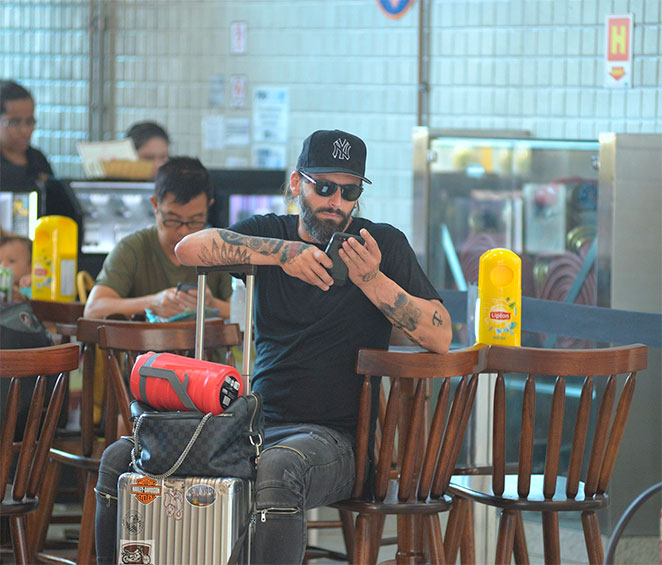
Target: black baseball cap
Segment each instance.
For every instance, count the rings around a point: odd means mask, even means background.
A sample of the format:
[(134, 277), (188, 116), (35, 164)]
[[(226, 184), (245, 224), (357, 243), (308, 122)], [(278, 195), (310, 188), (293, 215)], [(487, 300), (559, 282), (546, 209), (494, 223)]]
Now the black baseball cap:
[(372, 184), (370, 180), (365, 177), (365, 167), (367, 152), (365, 143), (358, 136), (339, 130), (317, 130), (304, 140), (302, 150), (297, 161), (297, 169), (309, 174), (330, 173), (344, 173), (358, 177), (367, 183)]

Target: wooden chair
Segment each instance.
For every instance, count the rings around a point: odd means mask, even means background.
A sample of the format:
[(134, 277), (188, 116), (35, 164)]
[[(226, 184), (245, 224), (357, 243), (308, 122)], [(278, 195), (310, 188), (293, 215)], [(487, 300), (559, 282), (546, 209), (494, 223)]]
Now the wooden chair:
[[(147, 350), (180, 353), (193, 351), (195, 343), (195, 322), (152, 323), (117, 320), (80, 318), (77, 324), (76, 338), (83, 346), (83, 387), (81, 403), (81, 435), (75, 442), (57, 442), (51, 450), (51, 467), (46, 482), (54, 492), (63, 465), (81, 470), (85, 476), (82, 511), (76, 563), (89, 563), (92, 559), (94, 544), (94, 520), (96, 501), (94, 492), (102, 453), (106, 446), (118, 439), (118, 411), (125, 430), (130, 430), (129, 413), (129, 395), (121, 375), (119, 380), (114, 380), (115, 375), (106, 364), (105, 425), (104, 431), (95, 428), (93, 415), (94, 391), (94, 376), (96, 345), (100, 345), (100, 327), (112, 328), (111, 335), (122, 335), (121, 348), (127, 351)], [(222, 347), (229, 348), (242, 341), (237, 324), (225, 324), (222, 319), (210, 319), (205, 324), (205, 349), (210, 350)], [(54, 495), (43, 503), (44, 509), (38, 513), (32, 530), (38, 559), (45, 561), (53, 560), (54, 555), (44, 551), (48, 525), (51, 521)], [(64, 560), (61, 556), (55, 556), (62, 562), (74, 562)]]
[[(558, 512), (581, 512), (584, 535), (590, 563), (603, 563), (603, 551), (596, 511), (606, 507), (609, 501), (606, 491), (613, 468), (634, 392), (636, 372), (647, 367), (647, 347), (641, 344), (621, 347), (586, 350), (557, 350), (520, 347), (490, 346), (486, 371), (497, 374), (494, 392), (492, 452), (492, 472), (490, 476), (471, 475), (453, 476), (449, 491), (460, 498), (501, 508), (495, 563), (509, 563), (513, 552), (517, 563), (529, 563), (521, 515), (522, 510), (542, 513), (544, 556), (546, 563), (561, 563)], [(521, 373), (527, 375), (523, 393), (519, 447), (515, 473), (508, 473), (506, 449), (506, 373)], [(549, 414), (544, 421), (536, 420), (536, 379), (543, 380), (543, 375), (551, 376), (555, 381)], [(446, 537), (447, 556), (453, 561), (457, 551), (457, 542), (460, 532), (472, 537), (471, 525), (464, 517), (451, 514)], [(566, 410), (566, 384), (580, 381), (583, 376), (576, 414)], [(542, 440), (546, 449), (543, 473), (536, 473), (533, 468), (534, 438)], [(562, 437), (572, 438), (572, 448), (567, 458), (561, 456)], [(599, 407), (591, 408), (595, 389), (604, 389)], [(619, 396), (618, 374), (627, 374)], [(546, 438), (540, 438), (535, 429), (547, 430)], [(612, 413), (617, 397), (618, 404), (612, 421)], [(587, 451), (588, 465), (584, 464)]]
[(60, 302), (30, 299), (30, 305), (35, 315), (47, 328), (60, 337), (60, 341), (63, 343), (69, 342), (69, 336), (59, 334), (56, 327), (57, 324), (69, 324), (76, 325), (78, 318), (83, 316), (84, 302)]
[[(33, 563), (33, 552), (27, 538), (26, 516), (37, 509), (49, 452), (54, 437), (58, 419), (64, 401), (67, 373), (79, 366), (79, 347), (73, 343), (40, 348), (24, 349), (4, 349), (0, 354), (0, 378), (11, 380), (2, 418), (2, 434), (0, 438), (0, 516), (9, 516), (12, 542), (16, 564)], [(14, 443), (19, 407), (20, 387), (28, 385), (27, 377), (38, 377), (35, 382), (25, 430), (19, 444)], [(41, 423), (46, 391), (46, 375), (59, 374), (46, 409), (45, 417)], [(13, 478), (11, 476), (13, 447), (18, 449), (18, 457)], [(7, 484), (11, 478), (11, 486), (7, 490)]]
[[(363, 564), (376, 562), (384, 521), (387, 515), (398, 515), (397, 562), (422, 562), (445, 563), (445, 558), (438, 514), (451, 509), (452, 501), (447, 494), (447, 487), (460, 450), (476, 389), (478, 373), (484, 370), (485, 346), (475, 346), (445, 354), (388, 352), (381, 350), (360, 350), (357, 363), (357, 372), (364, 375), (356, 442), (356, 479), (352, 498), (330, 506), (358, 513), (355, 530), (356, 535), (352, 563)], [(373, 384), (374, 376), (391, 376), (379, 445), (379, 452), (374, 463), (374, 476), (368, 471), (371, 458), (371, 405), (376, 405)], [(411, 407), (404, 406), (401, 397), (409, 386), (414, 391)], [(426, 397), (432, 392), (434, 414), (431, 420), (427, 416)], [(452, 396), (452, 377), (459, 377)], [(400, 460), (400, 468), (394, 473), (393, 463)]]

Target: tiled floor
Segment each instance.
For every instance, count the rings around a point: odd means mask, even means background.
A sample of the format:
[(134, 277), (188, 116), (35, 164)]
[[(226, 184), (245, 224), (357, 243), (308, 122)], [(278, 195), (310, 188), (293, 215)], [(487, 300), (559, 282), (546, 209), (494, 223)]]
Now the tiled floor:
[[(620, 541), (617, 548), (615, 559), (615, 565), (658, 565), (662, 564), (660, 553), (660, 540), (656, 537), (624, 537)], [(580, 529), (560, 526), (560, 541), (562, 561), (562, 565), (582, 565), (588, 563), (588, 559), (582, 531)], [(541, 524), (528, 518), (524, 523), (531, 565), (544, 564)], [(335, 550), (344, 552), (344, 544), (340, 530), (320, 530), (311, 534), (316, 546), (329, 547)], [(379, 558), (379, 562), (394, 559), (395, 546), (381, 547)], [(332, 509), (324, 508), (319, 510), (321, 519), (336, 519), (337, 513)], [(385, 536), (395, 535), (395, 520), (388, 518), (385, 527)], [(339, 562), (326, 559), (310, 560), (310, 564), (330, 564)], [(609, 541), (608, 537), (603, 536), (603, 544), (606, 553)], [(442, 515), (442, 532), (445, 527), (445, 517)], [(492, 557), (488, 562), (494, 562)]]
[[(660, 542), (658, 537), (628, 537), (624, 536), (618, 545), (615, 561), (616, 565), (655, 565), (662, 564), (660, 557)], [(582, 565), (588, 563), (583, 536), (581, 529), (562, 526), (560, 530), (560, 542), (563, 565)], [(540, 523), (526, 518), (524, 523), (531, 565), (544, 564)], [(344, 543), (340, 529), (311, 530), (309, 543), (344, 553)], [(380, 549), (379, 562), (394, 559), (395, 546), (385, 546)], [(318, 509), (318, 519), (329, 520), (337, 519), (337, 511), (329, 508)], [(384, 536), (394, 536), (396, 532), (396, 524), (395, 519), (390, 518), (386, 520)], [(314, 559), (309, 562), (317, 565), (345, 563), (328, 559)], [(0, 564), (12, 564), (13, 560), (4, 553), (0, 558)], [(607, 537), (603, 536), (603, 544), (606, 551), (609, 541)], [(445, 528), (445, 516), (442, 516), (442, 528)], [(51, 530), (50, 535), (57, 535), (57, 531)], [(65, 527), (57, 527), (60, 532)], [(72, 557), (71, 552), (66, 552), (68, 556)], [(487, 561), (493, 562), (493, 557)]]

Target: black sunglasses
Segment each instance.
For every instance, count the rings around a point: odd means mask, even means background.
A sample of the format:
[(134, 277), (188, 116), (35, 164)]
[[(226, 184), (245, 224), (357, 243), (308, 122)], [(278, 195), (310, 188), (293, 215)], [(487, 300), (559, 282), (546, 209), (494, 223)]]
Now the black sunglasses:
[(347, 201), (356, 201), (362, 193), (363, 189), (362, 185), (347, 184), (349, 185), (341, 185), (326, 179), (314, 179), (301, 170), (299, 174), (305, 178), (309, 182), (313, 184), (315, 192), (319, 195), (325, 197), (331, 197), (340, 188), (342, 198)]

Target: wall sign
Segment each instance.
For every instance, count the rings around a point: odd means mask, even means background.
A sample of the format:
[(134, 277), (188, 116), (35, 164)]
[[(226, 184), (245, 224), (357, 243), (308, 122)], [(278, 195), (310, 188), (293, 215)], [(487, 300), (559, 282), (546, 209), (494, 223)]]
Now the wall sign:
[(247, 51), (247, 22), (244, 21), (231, 22), (231, 30), (230, 34), (231, 38), (231, 54), (245, 54)]
[(606, 21), (605, 39), (606, 38), (604, 83), (606, 87), (632, 87), (632, 42), (633, 20), (632, 14), (625, 15), (608, 15)]
[(379, 7), (386, 16), (393, 19), (398, 19), (404, 16), (405, 14), (413, 4), (415, 0), (377, 0)]

